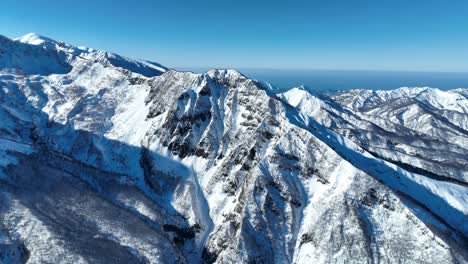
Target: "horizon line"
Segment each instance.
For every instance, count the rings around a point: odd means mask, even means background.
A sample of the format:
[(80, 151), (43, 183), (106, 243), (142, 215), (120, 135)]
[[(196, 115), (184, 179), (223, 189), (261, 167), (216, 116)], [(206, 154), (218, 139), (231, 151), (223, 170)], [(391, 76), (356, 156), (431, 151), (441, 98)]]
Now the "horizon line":
[[(176, 70), (180, 69), (183, 70), (187, 69), (192, 70), (196, 69), (199, 70), (222, 69), (247, 70), (281, 71), (304, 71), (345, 72), (374, 72), (403, 73), (437, 73), (460, 74), (468, 74), (468, 70), (428, 70), (406, 69), (370, 69), (360, 68), (356, 69), (336, 68), (318, 68), (314, 67), (306, 68), (299, 68), (287, 67), (283, 68), (277, 67), (273, 67), (229, 66), (189, 66), (173, 65), (167, 64), (160, 62), (156, 57), (154, 61), (152, 58), (139, 58), (134, 56), (130, 56), (117, 52), (111, 50), (106, 48), (102, 49), (89, 47), (85, 45), (88, 48), (99, 50), (112, 53), (129, 58), (153, 62), (160, 64), (167, 68)], [(5, 34), (0, 34), (14, 41), (20, 38), (30, 34), (34, 34), (38, 35), (42, 37), (49, 38), (48, 36), (35, 32), (31, 32), (19, 37), (12, 37)], [(67, 42), (63, 42), (65, 43), (75, 47), (79, 47), (83, 45), (72, 44)], [(58, 41), (54, 38), (51, 38), (53, 41), (61, 42), (63, 41), (58, 40)]]
[(394, 69), (357, 69), (335, 68), (292, 68), (262, 67), (226, 66), (169, 66), (168, 68), (176, 70), (198, 70), (223, 69), (246, 70), (257, 70), (280, 71), (311, 71), (348, 72), (378, 72), (401, 73), (438, 73), (461, 74), (468, 74), (468, 70), (464, 71), (460, 71), (436, 70), (420, 70), (404, 69), (400, 70)]

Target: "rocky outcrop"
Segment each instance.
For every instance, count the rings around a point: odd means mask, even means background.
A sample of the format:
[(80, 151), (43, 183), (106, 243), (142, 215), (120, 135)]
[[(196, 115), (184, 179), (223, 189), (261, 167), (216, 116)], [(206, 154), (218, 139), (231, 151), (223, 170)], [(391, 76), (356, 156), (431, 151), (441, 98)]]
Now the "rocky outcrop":
[(314, 94), (302, 87), (279, 93), (233, 70), (213, 70), (203, 74), (168, 70), (157, 64), (133, 60), (90, 49), (81, 49), (38, 36), (30, 36), (21, 40), (0, 39), (0, 61), (3, 68), (12, 69), (21, 64), (11, 64), (8, 58), (27, 49), (42, 64), (43, 49), (56, 54), (64, 53), (67, 71), (30, 73), (6, 70), (0, 76), (0, 153), (0, 258), (3, 262), (124, 263), (360, 263), (364, 262), (463, 263), (467, 261), (467, 249), (466, 134), (467, 100), (463, 90), (443, 91), (425, 88), (407, 88), (390, 91), (349, 91), (340, 93)]

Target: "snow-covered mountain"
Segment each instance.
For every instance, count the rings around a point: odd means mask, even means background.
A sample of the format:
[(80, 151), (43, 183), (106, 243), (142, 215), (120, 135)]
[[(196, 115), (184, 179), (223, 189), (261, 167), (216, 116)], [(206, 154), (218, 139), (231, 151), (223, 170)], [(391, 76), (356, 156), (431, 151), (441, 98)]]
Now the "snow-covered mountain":
[(444, 91), (428, 88), (404, 88), (388, 91), (355, 90), (342, 92), (314, 94), (302, 87), (278, 93), (271, 87), (232, 70), (213, 70), (203, 74), (170, 70), (156, 63), (127, 58), (107, 52), (74, 47), (33, 33), (14, 40), (0, 36), (0, 263), (365, 263), (468, 263), (468, 93), (466, 89)]

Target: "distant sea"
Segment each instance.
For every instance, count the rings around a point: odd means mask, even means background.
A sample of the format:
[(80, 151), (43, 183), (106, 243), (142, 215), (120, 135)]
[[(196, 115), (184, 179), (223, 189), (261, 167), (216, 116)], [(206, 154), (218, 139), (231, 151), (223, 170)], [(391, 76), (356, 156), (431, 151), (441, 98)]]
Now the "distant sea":
[[(468, 73), (456, 72), (422, 72), (376, 71), (323, 70), (281, 70), (259, 69), (236, 69), (247, 76), (262, 81), (269, 82), (281, 90), (304, 85), (311, 90), (337, 90), (360, 89), (395, 89), (401, 87), (431, 87), (445, 90), (457, 88), (468, 88)], [(181, 68), (180, 70), (188, 70), (201, 73), (210, 69), (206, 68)]]

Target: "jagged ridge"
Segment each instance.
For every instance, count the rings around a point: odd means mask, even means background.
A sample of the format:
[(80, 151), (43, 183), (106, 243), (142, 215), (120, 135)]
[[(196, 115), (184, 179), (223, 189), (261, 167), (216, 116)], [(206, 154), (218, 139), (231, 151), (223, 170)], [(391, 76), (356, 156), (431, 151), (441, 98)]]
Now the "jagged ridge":
[[(176, 71), (92, 49), (78, 48), (36, 35), (28, 35), (17, 40), (0, 38), (0, 99), (0, 114), (4, 120), (0, 128), (1, 176), (0, 239), (0, 257), (2, 261), (39, 263), (48, 262), (87, 263), (129, 262), (166, 263), (200, 262), (235, 263), (326, 263), (399, 262), (467, 262), (466, 124), (467, 101), (464, 89), (445, 92), (427, 88), (407, 88), (390, 91), (352, 91), (330, 94), (313, 94), (302, 88), (276, 94), (268, 87), (233, 70), (213, 70), (203, 74)], [(416, 169), (423, 169), (431, 174), (408, 170), (400, 164), (409, 164)], [(21, 257), (12, 258), (12, 252)]]

